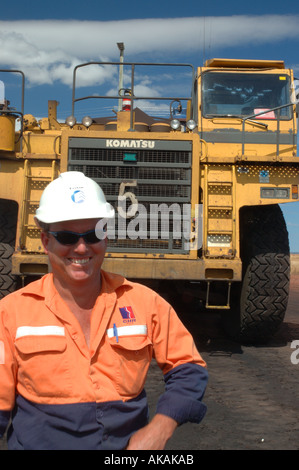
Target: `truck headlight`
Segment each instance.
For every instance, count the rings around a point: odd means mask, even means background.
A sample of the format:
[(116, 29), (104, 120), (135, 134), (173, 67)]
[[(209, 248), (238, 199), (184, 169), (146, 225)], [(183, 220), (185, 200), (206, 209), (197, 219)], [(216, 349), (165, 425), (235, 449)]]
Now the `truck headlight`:
[(197, 124), (195, 121), (191, 119), (192, 120), (188, 120), (186, 124), (187, 128), (190, 130), (194, 130), (196, 128)]
[(260, 192), (261, 198), (280, 199), (289, 199), (290, 197), (290, 189), (288, 188), (265, 187), (264, 187), (262, 187), (261, 189), (260, 187)]
[(90, 127), (93, 121), (91, 117), (87, 116), (85, 116), (84, 118), (83, 116), (82, 123), (83, 125), (88, 128), (89, 127)]
[(173, 130), (177, 130), (180, 129), (181, 125), (179, 120), (175, 119), (173, 119), (172, 121), (171, 119), (170, 125)]
[(66, 121), (65, 121), (68, 126), (72, 128), (76, 123), (76, 118), (74, 116), (70, 116), (66, 118)]

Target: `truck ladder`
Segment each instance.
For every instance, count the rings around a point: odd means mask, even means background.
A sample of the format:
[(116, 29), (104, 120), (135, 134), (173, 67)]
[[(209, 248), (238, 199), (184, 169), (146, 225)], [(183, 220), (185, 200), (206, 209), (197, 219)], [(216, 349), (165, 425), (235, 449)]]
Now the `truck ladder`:
[(227, 258), (231, 259), (235, 257), (236, 247), (236, 230), (235, 199), (235, 167), (231, 165), (205, 165), (205, 199), (204, 208), (205, 212), (204, 247), (204, 256), (208, 258)]
[(24, 165), (24, 177), (23, 196), (20, 223), (20, 249), (26, 251), (38, 251), (35, 246), (36, 244), (36, 240), (39, 239), (38, 229), (34, 221), (35, 212), (39, 204), (39, 201), (42, 193), (47, 184), (57, 176), (57, 160), (50, 161), (48, 166), (33, 166), (29, 160), (25, 160)]

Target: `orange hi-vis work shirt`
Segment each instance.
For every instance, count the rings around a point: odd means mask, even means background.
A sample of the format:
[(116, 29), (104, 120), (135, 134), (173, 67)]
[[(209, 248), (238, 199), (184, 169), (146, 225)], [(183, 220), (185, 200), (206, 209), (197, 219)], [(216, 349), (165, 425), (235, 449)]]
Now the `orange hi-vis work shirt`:
[(187, 421), (200, 422), (207, 409), (201, 401), (207, 382), (206, 366), (195, 346), (192, 338), (168, 303), (153, 291), (142, 285), (130, 282), (121, 276), (101, 271), (102, 287), (91, 316), (90, 343), (88, 347), (78, 321), (55, 289), (53, 275), (49, 274), (1, 300), (0, 305), (0, 434), (4, 433), (12, 412), (12, 423), (8, 433), (9, 449), (121, 449), (125, 447), (131, 435), (147, 423), (148, 409), (144, 387), (149, 366), (153, 357), (163, 372), (166, 388), (158, 403), (157, 412), (170, 416), (180, 423)]

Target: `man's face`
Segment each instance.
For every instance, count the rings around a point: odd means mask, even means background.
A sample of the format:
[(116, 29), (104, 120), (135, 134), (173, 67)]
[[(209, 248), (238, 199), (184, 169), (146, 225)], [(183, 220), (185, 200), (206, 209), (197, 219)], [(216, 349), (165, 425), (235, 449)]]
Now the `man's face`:
[[(75, 245), (64, 245), (58, 242), (52, 234), (42, 232), (41, 238), (45, 251), (48, 255), (54, 276), (64, 283), (65, 287), (69, 284), (89, 282), (95, 279), (99, 280), (100, 271), (104, 258), (107, 246), (107, 239), (101, 240), (94, 244), (87, 244), (81, 237)], [(65, 230), (79, 233), (83, 233), (94, 229), (99, 219), (86, 219), (80, 220), (61, 222), (51, 224), (50, 231), (60, 231)]]

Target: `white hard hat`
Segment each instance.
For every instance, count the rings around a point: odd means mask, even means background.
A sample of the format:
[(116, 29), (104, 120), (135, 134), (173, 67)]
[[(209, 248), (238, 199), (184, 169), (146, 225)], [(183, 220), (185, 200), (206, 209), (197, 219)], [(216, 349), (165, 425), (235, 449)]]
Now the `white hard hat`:
[(46, 224), (64, 221), (85, 219), (98, 218), (114, 218), (114, 208), (108, 203), (102, 190), (97, 183), (80, 172), (74, 171), (70, 171), (61, 174), (47, 186), (43, 192), (40, 200), (39, 207), (36, 212), (36, 218), (40, 221)]

